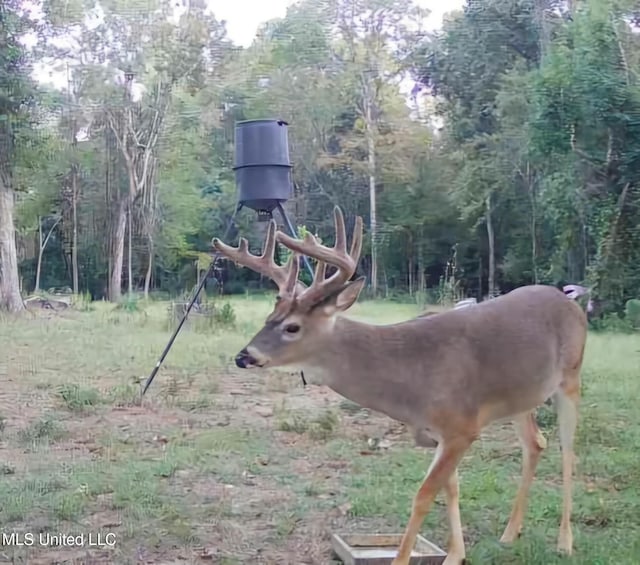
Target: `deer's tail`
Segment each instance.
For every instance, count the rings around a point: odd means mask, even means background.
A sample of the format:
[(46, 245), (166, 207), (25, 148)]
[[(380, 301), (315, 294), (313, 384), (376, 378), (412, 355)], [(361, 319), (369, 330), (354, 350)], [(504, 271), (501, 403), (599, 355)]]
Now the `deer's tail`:
[(591, 312), (593, 309), (593, 303), (590, 297), (591, 290), (581, 285), (570, 284), (563, 286), (563, 291), (567, 297), (573, 300), (576, 300), (584, 296), (589, 297), (586, 304), (586, 312)]

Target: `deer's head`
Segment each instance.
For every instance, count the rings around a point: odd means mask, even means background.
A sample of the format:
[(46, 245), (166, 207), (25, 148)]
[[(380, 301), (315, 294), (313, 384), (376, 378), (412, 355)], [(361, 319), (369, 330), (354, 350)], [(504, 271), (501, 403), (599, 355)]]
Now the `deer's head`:
[[(221, 255), (268, 277), (276, 283), (279, 290), (273, 310), (267, 318), (263, 327), (237, 355), (235, 360), (238, 367), (243, 368), (287, 366), (302, 363), (312, 358), (322, 345), (323, 340), (330, 335), (336, 315), (349, 309), (356, 301), (364, 285), (365, 276), (349, 281), (355, 272), (361, 251), (363, 226), (361, 217), (357, 216), (351, 246), (348, 252), (344, 219), (341, 210), (336, 206), (334, 210), (336, 237), (334, 247), (330, 248), (320, 244), (313, 235), (307, 234), (303, 240), (293, 238), (277, 230), (275, 221), (271, 219), (261, 256), (253, 255), (248, 251), (248, 241), (242, 237), (237, 248), (228, 246), (215, 237), (212, 244)], [(316, 268), (312, 284), (308, 288), (298, 279), (300, 253), (316, 260)], [(276, 241), (293, 251), (286, 265), (278, 266), (273, 259)], [(336, 267), (335, 273), (327, 278), (326, 273), (327, 264)]]

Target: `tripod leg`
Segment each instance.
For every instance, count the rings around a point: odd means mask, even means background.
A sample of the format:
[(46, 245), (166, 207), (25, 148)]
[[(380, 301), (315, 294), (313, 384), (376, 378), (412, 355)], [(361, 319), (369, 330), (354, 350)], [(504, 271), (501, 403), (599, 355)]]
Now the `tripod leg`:
[[(219, 257), (215, 252), (213, 253), (211, 269), (207, 272), (207, 279), (211, 277), (216, 278), (216, 290), (219, 296), (223, 296), (223, 283), (222, 279), (217, 276), (216, 271), (216, 264), (219, 258)], [(243, 203), (238, 203), (236, 209), (231, 217), (228, 222), (224, 233), (223, 240), (226, 240), (232, 228), (235, 224), (235, 219), (237, 215), (244, 207)]]
[[(164, 350), (152, 371), (147, 380), (142, 391), (142, 395), (144, 395), (153, 381), (160, 367), (173, 344), (176, 338), (188, 316), (194, 304), (197, 300), (208, 278), (213, 275), (214, 277), (215, 264), (219, 257), (214, 255), (210, 266), (206, 274), (200, 281), (193, 296), (192, 297), (182, 318), (171, 337)], [(235, 217), (244, 205), (240, 203), (237, 207), (233, 215), (229, 221), (223, 239), (226, 239), (231, 228), (234, 223)]]

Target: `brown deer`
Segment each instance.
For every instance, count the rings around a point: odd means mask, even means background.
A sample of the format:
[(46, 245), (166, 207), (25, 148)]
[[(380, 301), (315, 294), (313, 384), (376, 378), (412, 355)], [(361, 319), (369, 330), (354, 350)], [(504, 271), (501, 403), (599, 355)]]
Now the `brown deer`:
[[(388, 325), (373, 325), (339, 316), (355, 303), (364, 285), (365, 276), (350, 280), (356, 271), (362, 244), (362, 218), (357, 217), (351, 246), (348, 251), (343, 214), (337, 206), (334, 211), (336, 236), (334, 248), (326, 247), (310, 234), (300, 241), (278, 231), (271, 220), (261, 256), (249, 254), (247, 241), (243, 238), (235, 249), (215, 238), (212, 245), (224, 256), (272, 279), (279, 288), (275, 306), (263, 327), (235, 358), (236, 365), (244, 369), (290, 366), (304, 369), (306, 374), (350, 400), (406, 424), (421, 447), (437, 447), (435, 457), (413, 501), (412, 512), (393, 565), (407, 565), (422, 523), (440, 489), (445, 491), (450, 535), (446, 565), (461, 564), (466, 556), (459, 510), (457, 467), (466, 451), (490, 422), (512, 419), (523, 448), (523, 476), (501, 542), (511, 542), (519, 536), (537, 463), (546, 442), (536, 424), (534, 410), (552, 396), (557, 408), (562, 451), (563, 503), (557, 550), (571, 555), (573, 543), (571, 525), (573, 445), (577, 419), (581, 367), (587, 331), (586, 316), (581, 307), (555, 287), (536, 285), (521, 287), (502, 296), (470, 307)], [(317, 260), (314, 280), (309, 287), (298, 281), (299, 253)], [(293, 252), (286, 266), (277, 266), (273, 258), (276, 240)], [(335, 273), (326, 278), (327, 264), (336, 268)]]

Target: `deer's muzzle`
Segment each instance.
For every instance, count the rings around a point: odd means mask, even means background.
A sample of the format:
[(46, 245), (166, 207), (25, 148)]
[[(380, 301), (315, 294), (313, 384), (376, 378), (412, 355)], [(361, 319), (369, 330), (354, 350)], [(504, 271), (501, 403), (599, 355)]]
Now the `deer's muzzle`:
[(237, 367), (245, 369), (248, 368), (253, 367), (257, 365), (257, 360), (248, 352), (246, 348), (239, 352), (235, 358), (235, 362)]

